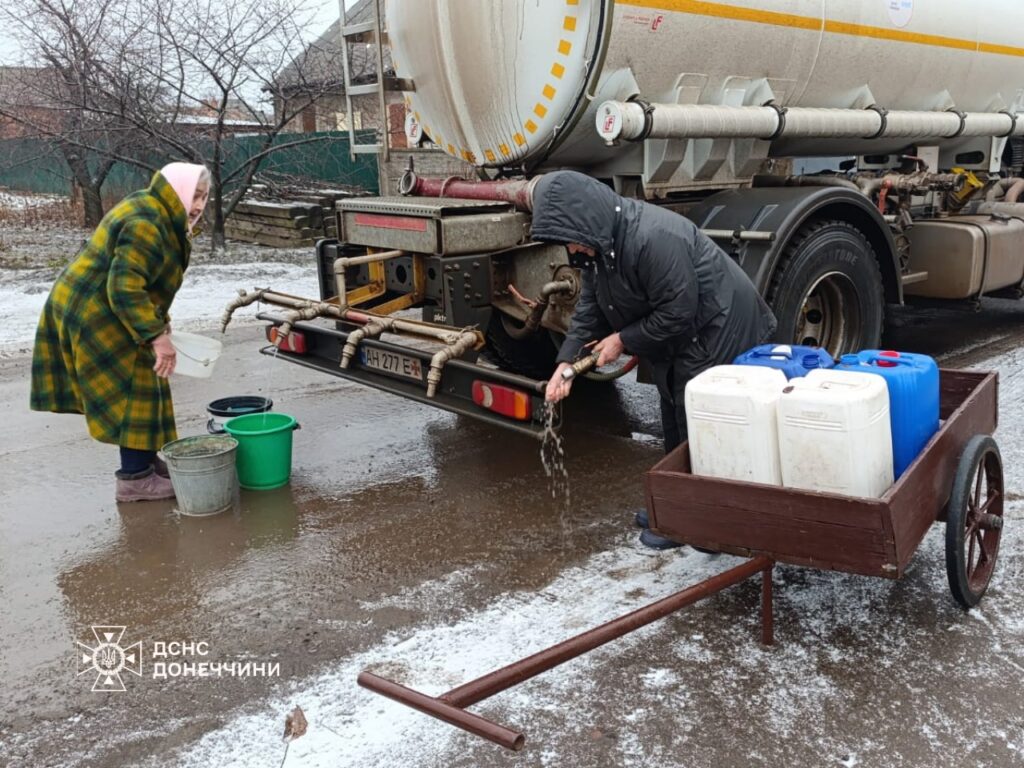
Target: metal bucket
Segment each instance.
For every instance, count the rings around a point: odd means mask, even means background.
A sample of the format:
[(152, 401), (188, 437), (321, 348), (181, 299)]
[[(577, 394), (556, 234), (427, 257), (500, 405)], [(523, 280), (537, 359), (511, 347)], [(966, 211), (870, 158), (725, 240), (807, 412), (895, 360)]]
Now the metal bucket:
[(166, 444), (162, 449), (181, 514), (191, 516), (207, 516), (225, 511), (233, 506), (238, 486), (235, 462), (238, 443), (233, 437), (218, 435), (202, 435), (182, 439)]

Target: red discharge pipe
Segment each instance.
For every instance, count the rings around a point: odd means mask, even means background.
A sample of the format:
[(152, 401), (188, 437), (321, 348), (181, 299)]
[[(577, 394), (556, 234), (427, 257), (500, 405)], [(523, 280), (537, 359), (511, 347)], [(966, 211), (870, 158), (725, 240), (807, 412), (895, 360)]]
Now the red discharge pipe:
[(488, 181), (472, 181), (457, 177), (439, 178), (420, 177), (410, 170), (403, 175), (400, 185), (401, 194), (405, 196), (446, 197), (488, 201), (498, 201), (512, 203), (519, 211), (532, 212), (534, 187), (540, 178)]

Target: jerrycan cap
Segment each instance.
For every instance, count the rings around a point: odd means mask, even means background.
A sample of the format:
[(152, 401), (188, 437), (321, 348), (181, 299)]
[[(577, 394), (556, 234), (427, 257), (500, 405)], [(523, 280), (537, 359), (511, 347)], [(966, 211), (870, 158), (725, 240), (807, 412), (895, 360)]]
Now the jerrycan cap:
[(820, 358), (816, 355), (808, 354), (803, 356), (802, 361), (802, 365), (804, 368), (809, 370), (819, 368), (821, 363)]
[[(896, 359), (901, 357), (900, 352), (889, 350), (879, 352), (880, 357), (892, 358)], [(878, 360), (876, 364), (879, 367), (883, 367), (887, 368), (896, 367), (897, 363), (882, 360)]]
[(861, 364), (859, 356), (855, 354), (846, 354), (841, 357), (840, 362), (842, 365), (851, 366), (857, 366)]

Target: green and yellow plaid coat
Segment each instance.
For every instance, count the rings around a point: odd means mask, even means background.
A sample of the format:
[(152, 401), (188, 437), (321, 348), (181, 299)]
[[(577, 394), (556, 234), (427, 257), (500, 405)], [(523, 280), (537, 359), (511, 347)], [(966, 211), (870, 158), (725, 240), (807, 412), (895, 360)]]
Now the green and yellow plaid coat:
[(177, 439), (171, 395), (167, 380), (155, 376), (155, 355), (149, 342), (166, 329), (172, 300), (180, 287), (191, 251), (185, 207), (163, 176), (157, 172), (148, 188), (126, 197), (107, 214), (81, 252), (58, 276), (43, 310), (36, 335), (32, 367), (31, 408), (38, 411), (85, 414), (91, 437), (99, 441), (141, 450), (158, 450), (164, 443)]

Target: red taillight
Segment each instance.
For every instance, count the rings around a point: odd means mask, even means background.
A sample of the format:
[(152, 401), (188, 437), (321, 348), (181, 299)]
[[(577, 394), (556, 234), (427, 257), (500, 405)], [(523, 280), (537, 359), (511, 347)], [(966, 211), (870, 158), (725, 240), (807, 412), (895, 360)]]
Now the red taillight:
[(529, 394), (504, 386), (478, 380), (473, 382), (472, 391), (473, 401), (477, 405), (507, 417), (522, 421), (530, 420), (532, 415), (532, 402)]
[[(294, 330), (286, 337), (284, 337), (279, 347), (281, 351), (290, 352), (298, 354), (305, 354), (307, 351), (306, 339), (303, 333)], [(280, 334), (278, 327), (274, 326), (270, 326), (267, 331), (267, 337), (270, 343), (277, 345)]]

